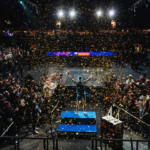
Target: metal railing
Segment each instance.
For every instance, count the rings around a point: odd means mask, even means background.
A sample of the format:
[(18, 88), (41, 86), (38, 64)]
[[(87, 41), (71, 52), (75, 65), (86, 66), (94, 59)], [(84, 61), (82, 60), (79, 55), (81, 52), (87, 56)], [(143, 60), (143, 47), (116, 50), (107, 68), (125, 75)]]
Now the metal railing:
[[(119, 107), (115, 105), (112, 107), (116, 107), (117, 109), (121, 110), (127, 114), (122, 114), (124, 115), (128, 114), (129, 115), (133, 118), (140, 122), (148, 127), (148, 134), (147, 132), (148, 137), (148, 141), (150, 141), (150, 125), (146, 123), (140, 119), (136, 117), (122, 108)], [(148, 146), (150, 149), (150, 142), (148, 142)]]
[[(50, 120), (49, 124), (50, 122), (50, 128), (49, 133), (54, 133), (55, 131), (52, 127), (51, 120), (53, 119), (51, 118), (53, 113), (56, 109), (59, 103), (58, 101), (54, 108), (50, 113), (49, 120)], [(46, 132), (47, 132), (47, 131), (46, 130)]]
[(18, 150), (20, 147), (20, 142), (21, 138), (23, 141), (23, 139), (34, 140), (43, 140), (43, 149), (45, 150), (49, 150), (49, 141), (47, 140), (52, 140), (53, 142), (53, 150), (55, 150), (55, 142), (54, 138), (48, 138), (50, 137), (44, 138), (37, 138), (23, 137), (9, 136), (2, 136), (4, 137), (0, 137), (0, 139), (11, 139), (9, 138), (13, 139), (14, 146), (14, 150)]
[[(124, 114), (124, 115), (128, 114), (129, 115), (135, 119), (148, 127), (148, 140), (133, 140), (132, 138), (127, 140), (128, 139), (109, 139), (105, 138), (93, 139), (91, 141), (91, 146), (92, 150), (97, 150), (97, 146), (99, 141), (100, 143), (100, 149), (102, 150), (102, 148), (106, 150), (107, 148), (107, 144), (111, 142), (117, 142), (115, 143), (124, 142), (130, 142), (131, 148), (133, 150), (133, 142), (136, 142), (136, 150), (138, 150), (139, 143), (142, 142), (147, 142), (148, 144), (149, 149), (150, 147), (150, 125), (146, 123), (140, 119), (136, 117), (122, 108), (121, 108), (117, 106), (113, 106), (113, 107), (117, 107), (116, 108), (121, 110), (127, 114)], [(59, 147), (58, 142), (59, 139), (56, 139), (56, 143), (54, 139), (55, 138), (44, 137), (46, 138), (36, 138), (20, 137), (4, 136), (7, 130), (9, 130), (9, 129), (13, 124), (13, 122), (12, 122), (0, 137), (0, 139), (11, 139), (9, 138), (13, 139), (14, 143), (14, 150), (15, 150), (19, 149), (20, 145), (20, 140), (26, 139), (35, 140), (43, 140), (43, 148), (44, 150), (48, 150), (49, 146), (49, 141), (47, 140), (52, 140), (53, 142), (53, 150), (55, 150), (55, 142), (56, 144), (56, 150), (58, 150)], [(57, 103), (53, 110), (52, 109), (51, 114), (55, 111), (58, 105), (58, 103)], [(103, 142), (104, 146), (103, 148), (102, 144)], [(17, 144), (16, 142), (17, 140)]]
[(3, 133), (0, 137), (2, 137), (7, 133), (5, 132), (9, 132), (8, 131), (14, 123), (15, 122), (12, 122)]
[[(122, 144), (122, 147), (120, 147), (121, 150), (123, 146), (123, 142), (130, 142), (130, 144), (131, 150), (133, 150), (133, 142), (136, 142), (136, 150), (140, 149), (139, 148), (139, 144), (140, 142), (144, 142), (149, 143), (150, 141), (150, 140), (133, 140), (132, 138), (128, 139), (112, 139), (104, 138), (101, 138), (97, 139), (92, 139), (91, 142), (91, 148), (88, 149), (93, 150), (97, 150), (98, 148), (98, 142), (100, 142), (100, 145), (99, 150), (105, 150), (103, 149), (107, 150), (107, 144), (111, 143), (112, 142)], [(58, 144), (60, 140), (58, 139), (56, 139), (56, 150), (57, 150), (61, 149), (59, 148), (59, 144)], [(76, 139), (71, 140), (73, 141)], [(105, 145), (102, 145), (103, 144)]]
[[(98, 146), (98, 142), (100, 142), (99, 146), (100, 144), (99, 150), (105, 150), (103, 149), (107, 150), (108, 144), (112, 142), (117, 143), (121, 143), (122, 141), (122, 148), (123, 146), (123, 142), (130, 142), (130, 145), (127, 145), (131, 147), (131, 150), (133, 150), (133, 142), (136, 142), (136, 150), (140, 149), (139, 148), (139, 144), (140, 142), (142, 143), (146, 143), (144, 142), (149, 143), (150, 141), (150, 140), (133, 140), (132, 138), (128, 139), (110, 139), (104, 138), (100, 138), (98, 139), (92, 139), (91, 142), (91, 148), (88, 148), (92, 150), (97, 150)], [(51, 140), (53, 142), (52, 146), (52, 150), (56, 150), (60, 149), (58, 143), (59, 139), (56, 139), (56, 142), (54, 138), (44, 137), (46, 138), (30, 138), (18, 137), (6, 136), (4, 137), (0, 137), (0, 139), (4, 139), (2, 138), (8, 139), (12, 138), (14, 143), (14, 150), (19, 150), (20, 148), (20, 144), (19, 140), (23, 139), (32, 140), (43, 140), (43, 149), (45, 150), (49, 150), (49, 141), (47, 140)], [(16, 140), (18, 141), (16, 144)], [(76, 139), (71, 140), (73, 141)]]
[[(6, 132), (10, 131), (9, 130), (15, 122), (13, 121), (7, 128), (6, 130), (5, 128), (5, 130), (0, 137), (3, 137), (6, 133)], [(50, 125), (51, 123), (51, 116), (56, 109), (59, 103), (58, 101), (54, 108), (50, 113)], [(51, 131), (52, 134), (52, 124), (50, 129)]]
[[(44, 150), (48, 150), (48, 144), (49, 146), (48, 141), (49, 140), (53, 140), (53, 150), (55, 149), (55, 143), (54, 138), (49, 138), (47, 135), (47, 138), (32, 138), (26, 137), (12, 136), (4, 136), (9, 130), (12, 126), (12, 124), (13, 126), (15, 122), (13, 121), (2, 134), (0, 137), (0, 140), (5, 139), (13, 139), (14, 149), (14, 150), (18, 150), (20, 146), (20, 140), (23, 139), (21, 140), (25, 139), (38, 140), (43, 140), (43, 146)], [(50, 118), (50, 125), (51, 125), (50, 129), (49, 134), (50, 132), (53, 133), (51, 121), (51, 117), (54, 112), (56, 109), (59, 103), (58, 101), (54, 108), (50, 113), (49, 120)], [(44, 143), (48, 142), (47, 143), (47, 144)], [(55, 130), (54, 131), (55, 133)]]
[[(97, 150), (97, 143), (100, 142), (100, 150), (106, 149), (105, 150), (107, 149), (107, 143), (109, 142), (110, 144), (110, 141), (120, 143), (121, 142), (130, 142), (130, 144), (131, 150), (133, 150), (133, 142), (136, 142), (136, 150), (138, 150), (139, 146), (140, 141), (141, 142), (144, 142), (149, 143), (150, 141), (150, 140), (133, 140), (132, 138), (128, 139), (114, 139), (100, 138), (101, 139), (96, 139), (92, 140), (93, 142), (94, 144), (95, 142), (95, 149), (92, 148), (92, 150)], [(103, 149), (102, 143), (104, 143), (104, 147)], [(123, 143), (122, 144), (123, 147)]]
[[(59, 144), (57, 143), (61, 142), (59, 141), (63, 139), (56, 139), (56, 150), (62, 149), (60, 147), (59, 149)], [(95, 140), (92, 139), (91, 141), (90, 139), (91, 143), (92, 150), (94, 150), (94, 146)], [(72, 141), (75, 141), (77, 139), (72, 139)], [(86, 139), (83, 140), (86, 141)], [(82, 140), (84, 139), (79, 139)], [(65, 140), (67, 140), (66, 138)], [(69, 140), (71, 140), (70, 138)], [(71, 149), (71, 148), (70, 147), (70, 149)], [(90, 149), (90, 148), (89, 147), (89, 149)], [(96, 148), (96, 150), (97, 150), (97, 149)]]
[(140, 119), (136, 117), (122, 108), (119, 107), (115, 105), (112, 107), (115, 107), (123, 111), (135, 119), (139, 121), (147, 126), (150, 126), (150, 125), (146, 123)]

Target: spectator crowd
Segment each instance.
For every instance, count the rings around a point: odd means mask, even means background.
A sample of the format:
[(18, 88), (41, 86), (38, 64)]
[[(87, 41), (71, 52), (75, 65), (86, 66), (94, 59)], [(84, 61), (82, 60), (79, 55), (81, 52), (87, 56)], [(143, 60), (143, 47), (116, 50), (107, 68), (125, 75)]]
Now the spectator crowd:
[[(46, 55), (47, 51), (53, 52), (56, 51), (117, 51), (121, 52), (125, 56), (128, 52), (128, 59), (132, 58), (133, 54), (135, 50), (134, 45), (137, 39), (139, 39), (139, 35), (127, 33), (125, 34), (116, 34), (104, 33), (98, 34), (94, 34), (82, 35), (63, 35), (51, 37), (47, 36), (43, 39), (33, 39), (36, 41), (42, 42), (41, 47), (40, 49), (38, 46), (35, 52), (32, 47), (29, 51), (23, 50), (19, 47), (7, 48), (2, 47), (0, 53), (0, 57), (1, 73), (5, 72), (7, 68), (9, 69), (13, 66), (18, 68), (21, 74), (21, 78), (18, 72), (14, 78), (9, 72), (8, 78), (4, 80), (1, 77), (0, 82), (0, 136), (6, 128), (12, 123), (13, 123), (12, 127), (9, 130), (8, 135), (13, 136), (25, 126), (26, 128), (31, 129), (34, 134), (38, 132), (39, 128), (37, 126), (43, 125), (46, 119), (44, 114), (48, 115), (47, 121), (49, 118), (49, 111), (53, 109), (52, 103), (55, 104), (57, 103), (57, 99), (62, 91), (60, 89), (63, 84), (63, 74), (57, 75), (55, 73), (50, 76), (48, 72), (43, 73), (43, 75), (40, 80), (40, 84), (36, 84), (32, 76), (29, 71), (23, 80), (23, 66), (28, 65), (30, 66), (39, 63), (48, 63), (51, 61), (58, 63), (67, 61), (69, 64), (74, 63), (74, 64), (78, 63), (82, 65), (82, 64), (94, 66), (98, 66), (105, 64), (103, 67), (113, 62), (115, 58), (111, 58), (106, 60), (106, 58), (90, 58), (86, 57), (78, 58), (73, 58), (73, 61), (69, 58), (47, 58)], [(150, 90), (150, 81), (147, 77), (147, 74), (144, 74), (136, 80), (130, 74), (126, 81), (121, 79), (116, 79), (114, 74), (112, 72), (109, 78), (108, 77), (108, 82), (105, 82), (102, 88), (104, 100), (104, 107), (106, 110), (115, 103), (117, 106), (121, 107), (140, 119), (149, 124), (149, 112)], [(139, 129), (136, 120), (132, 120), (130, 116), (126, 115), (124, 119), (127, 128), (129, 129), (134, 127), (134, 129)], [(142, 124), (142, 134), (147, 133), (147, 129)], [(121, 57), (120, 58), (124, 61), (126, 57)], [(46, 46), (42, 49), (42, 45)]]
[[(48, 121), (50, 117), (50, 111), (52, 111), (53, 107), (57, 102), (57, 96), (53, 94), (55, 93), (59, 93), (59, 90), (57, 90), (63, 83), (62, 74), (56, 77), (56, 73), (49, 75), (48, 72), (43, 73), (43, 75), (40, 80), (40, 84), (36, 84), (33, 78), (28, 71), (26, 77), (25, 75), (24, 81), (19, 75), (19, 73), (16, 74), (16, 77), (12, 77), (12, 76), (9, 72), (8, 78), (4, 80), (0, 80), (0, 136), (11, 124), (11, 126), (7, 134), (5, 135), (14, 136), (23, 129), (27, 129), (31, 130), (33, 134), (38, 134), (40, 129), (36, 126), (42, 127), (46, 122), (44, 121)], [(53, 102), (52, 99), (56, 99)]]
[(18, 47), (1, 47), (0, 50), (0, 73), (3, 74), (8, 71), (12, 72), (10, 70), (14, 71), (19, 70), (21, 74), (22, 76), (23, 74), (23, 66), (30, 65), (30, 61), (27, 61), (31, 58), (29, 57), (33, 54), (31, 52), (24, 50)]
[[(149, 110), (150, 112), (150, 81), (147, 77), (147, 73), (145, 73), (138, 78), (140, 79), (133, 79), (133, 75), (129, 74), (127, 79), (116, 79), (113, 73), (112, 72), (109, 78), (108, 77), (109, 81), (104, 83), (103, 87), (104, 95), (104, 107), (106, 112), (107, 112), (109, 107), (113, 105), (119, 106), (121, 108), (148, 124), (150, 123), (150, 118), (149, 120), (150, 115)], [(141, 134), (143, 137), (148, 136), (148, 127), (143, 124), (139, 124), (141, 123), (136, 119), (132, 118), (131, 115), (125, 114), (122, 119), (124, 120), (125, 126), (128, 130), (132, 130), (139, 131), (140, 128), (142, 130)]]

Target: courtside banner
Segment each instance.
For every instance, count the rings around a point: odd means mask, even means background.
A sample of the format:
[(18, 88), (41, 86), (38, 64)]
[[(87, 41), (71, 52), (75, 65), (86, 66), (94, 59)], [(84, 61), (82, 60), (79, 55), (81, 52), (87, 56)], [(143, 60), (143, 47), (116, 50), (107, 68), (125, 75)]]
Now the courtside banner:
[(115, 56), (120, 53), (118, 51), (114, 52), (108, 51), (104, 51), (106, 52), (47, 52), (47, 56), (75, 56), (82, 57), (97, 56)]

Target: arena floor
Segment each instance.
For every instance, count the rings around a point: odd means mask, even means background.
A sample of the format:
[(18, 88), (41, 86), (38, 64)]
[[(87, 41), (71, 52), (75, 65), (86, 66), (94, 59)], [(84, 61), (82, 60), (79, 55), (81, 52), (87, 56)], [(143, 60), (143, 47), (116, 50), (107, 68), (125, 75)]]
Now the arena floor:
[[(135, 79), (139, 79), (139, 76), (145, 72), (147, 72), (147, 76), (150, 80), (150, 70), (149, 68), (142, 65), (140, 65), (140, 69), (138, 70), (133, 70), (131, 67), (130, 63), (124, 63), (123, 66), (121, 66), (113, 64), (111, 65), (112, 67), (104, 70), (102, 67), (70, 67), (66, 64), (58, 65), (60, 64), (48, 63), (50, 64), (36, 65), (34, 68), (28, 69), (28, 67), (24, 68), (24, 77), (25, 77), (27, 72), (29, 71), (33, 77), (37, 84), (38, 82), (39, 84), (39, 80), (42, 75), (42, 73), (48, 70), (50, 75), (55, 72), (59, 73), (63, 73), (63, 77), (64, 85), (67, 86), (75, 86), (71, 81), (66, 73), (68, 69), (69, 71), (70, 69), (70, 74), (72, 75), (73, 79), (77, 80), (80, 74), (81, 75), (83, 76), (83, 79), (87, 79), (90, 76), (91, 72), (92, 71), (97, 72), (102, 76), (96, 77), (98, 76), (94, 75), (91, 81), (87, 83), (87, 86), (101, 86), (106, 79), (105, 80), (105, 76), (111, 72), (112, 72), (115, 74), (116, 78), (120, 78), (124, 77), (125, 78), (130, 74), (132, 74), (134, 80)], [(14, 76), (16, 75), (16, 72), (15, 72), (11, 75)]]
[[(133, 76), (133, 79), (138, 79), (140, 75), (147, 71), (148, 73), (148, 77), (150, 80), (150, 69), (146, 67), (142, 66), (140, 66), (140, 72), (135, 70), (131, 70), (130, 64), (123, 64), (125, 65), (117, 68), (114, 64), (114, 67), (106, 70), (102, 70), (102, 68), (93, 68), (73, 67), (69, 67), (66, 65), (62, 66), (57, 64), (51, 64), (49, 65), (38, 65), (30, 70), (26, 68), (24, 70), (24, 77), (29, 70), (31, 74), (37, 83), (39, 82), (39, 78), (42, 76), (42, 72), (46, 70), (48, 70), (50, 74), (55, 73), (53, 72), (63, 73), (63, 77), (64, 83), (67, 86), (74, 86), (66, 74), (66, 70), (70, 70), (72, 76), (75, 80), (77, 79), (79, 75), (83, 75), (84, 79), (88, 78), (89, 75), (90, 77), (90, 72), (93, 71), (99, 71), (101, 74), (101, 76), (105, 76), (103, 75), (111, 70), (113, 71), (117, 78), (121, 76), (122, 77), (126, 77), (130, 74), (134, 75)], [(71, 140), (66, 140), (62, 139), (64, 140), (59, 140), (59, 150), (91, 150), (92, 146), (91, 141), (86, 140), (75, 140), (77, 139)], [(96, 111), (97, 119), (97, 126), (98, 134), (97, 132), (98, 138), (100, 135), (100, 126), (101, 122), (100, 120), (104, 113), (102, 104), (99, 102), (88, 102), (87, 105), (87, 111)], [(37, 140), (27, 140), (25, 139), (20, 142), (20, 150), (34, 150), (32, 149), (42, 150), (43, 148), (43, 141)], [(143, 140), (140, 136), (133, 131), (130, 131), (124, 130), (124, 134), (123, 139), (130, 139), (130, 138), (134, 139)], [(101, 77), (97, 78), (98, 77), (94, 76), (92, 81), (88, 83), (87, 87), (88, 86), (101, 86), (104, 81)], [(68, 108), (65, 110), (75, 110), (75, 100), (71, 99), (67, 102), (66, 107)], [(34, 136), (35, 137), (46, 137), (45, 132), (45, 127), (41, 127), (40, 132), (39, 134), (35, 135)], [(148, 144), (146, 143), (139, 143), (139, 150), (148, 150)], [(53, 128), (57, 131), (59, 124), (59, 117), (61, 116), (57, 116), (57, 117), (53, 124)], [(127, 149), (130, 150), (130, 143), (128, 142), (124, 142), (123, 146), (125, 150)], [(10, 146), (5, 146), (0, 149), (4, 150), (13, 150), (13, 145), (8, 145)], [(49, 141), (49, 149), (51, 150), (52, 148), (52, 143), (53, 142)], [(26, 137), (33, 137), (33, 136), (30, 132), (26, 135), (28, 136)], [(136, 143), (133, 142), (133, 146), (135, 150), (136, 147)], [(18, 135), (20, 136), (24, 136), (27, 134), (22, 134)], [(55, 132), (55, 136), (57, 137), (57, 132)], [(16, 73), (14, 73), (13, 75), (14, 77)], [(51, 133), (49, 136), (51, 137)]]

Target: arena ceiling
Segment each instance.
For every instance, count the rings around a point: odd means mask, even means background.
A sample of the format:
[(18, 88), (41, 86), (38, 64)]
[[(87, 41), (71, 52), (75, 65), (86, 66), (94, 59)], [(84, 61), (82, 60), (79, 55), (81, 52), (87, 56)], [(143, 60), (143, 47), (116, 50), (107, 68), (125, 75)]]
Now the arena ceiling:
[(29, 0), (32, 2), (36, 4), (41, 10), (40, 16), (36, 14), (36, 10), (29, 6), (26, 7), (20, 4), (20, 0), (1, 0), (0, 11), (0, 28), (2, 29), (11, 27), (21, 29), (34, 29), (38, 28), (39, 24), (46, 25), (46, 24), (50, 24), (54, 25), (56, 20), (56, 16), (53, 15), (56, 14), (57, 10), (61, 8), (67, 11), (69, 10), (67, 9), (73, 8), (78, 9), (76, 10), (80, 12), (79, 22), (83, 22), (85, 17), (87, 21), (88, 20), (90, 15), (91, 19), (94, 16), (92, 16), (97, 9), (101, 9), (105, 12), (109, 10), (109, 9), (113, 9), (117, 11), (117, 18), (119, 23), (120, 19), (122, 22), (122, 19), (127, 18), (125, 21), (126, 23), (126, 20), (130, 20), (126, 17), (129, 7), (136, 2), (134, 1), (136, 0), (112, 0), (114, 1), (106, 0), (100, 0), (102, 1), (96, 0)]

